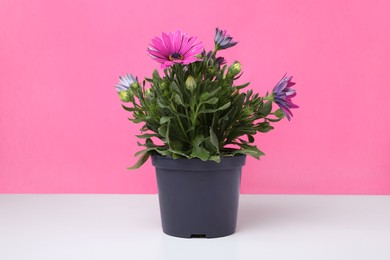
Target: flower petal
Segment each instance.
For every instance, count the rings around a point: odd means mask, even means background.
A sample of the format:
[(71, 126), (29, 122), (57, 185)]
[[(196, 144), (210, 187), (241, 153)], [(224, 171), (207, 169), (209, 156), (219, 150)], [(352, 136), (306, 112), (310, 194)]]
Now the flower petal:
[(169, 56), (169, 53), (163, 43), (161, 39), (156, 37), (153, 40), (152, 38), (152, 43), (154, 43), (150, 46), (157, 51), (161, 53), (165, 56)]
[(163, 33), (162, 34), (162, 40), (165, 47), (168, 53), (172, 54), (173, 52), (173, 48), (172, 44), (171, 39), (167, 34)]
[(168, 57), (159, 52), (156, 51), (151, 49), (149, 49), (147, 50), (150, 55), (160, 58), (164, 59), (168, 59)]

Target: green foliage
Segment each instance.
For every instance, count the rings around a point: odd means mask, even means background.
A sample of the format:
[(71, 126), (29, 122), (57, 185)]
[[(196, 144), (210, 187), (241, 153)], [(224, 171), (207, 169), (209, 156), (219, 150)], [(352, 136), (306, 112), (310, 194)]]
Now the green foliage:
[[(273, 99), (268, 96), (264, 97), (254, 94), (252, 90), (241, 91), (250, 84), (234, 85), (241, 68), (237, 61), (228, 69), (226, 65), (221, 67), (214, 55), (210, 57), (204, 56), (202, 61), (192, 63), (188, 65), (176, 64), (169, 68), (164, 70), (163, 75), (159, 75), (158, 70), (153, 71), (152, 78), (146, 78), (142, 85), (136, 84), (131, 89), (130, 107), (123, 106), (132, 116), (128, 119), (135, 123), (142, 123), (142, 134), (137, 136), (145, 143), (138, 143), (145, 148), (135, 155), (140, 155), (139, 161), (131, 169), (139, 168), (148, 158), (152, 154), (158, 154), (175, 158), (198, 158), (204, 161), (209, 160), (219, 162), (221, 157), (242, 154), (250, 155), (257, 158), (265, 154), (254, 145), (254, 135), (258, 132), (266, 133), (274, 128), (270, 124), (283, 119), (283, 112), (277, 110), (271, 114)], [(128, 102), (130, 95), (122, 95)], [(161, 145), (154, 144), (156, 139), (160, 140)], [(147, 81), (151, 87), (146, 88)]]

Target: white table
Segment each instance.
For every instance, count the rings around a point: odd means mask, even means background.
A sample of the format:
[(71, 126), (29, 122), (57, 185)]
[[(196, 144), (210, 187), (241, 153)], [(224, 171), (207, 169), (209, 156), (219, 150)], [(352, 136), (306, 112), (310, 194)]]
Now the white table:
[(181, 259), (234, 259), (333, 260), (337, 259), (344, 260), (390, 260), (390, 196), (337, 196), (289, 195), (241, 195), (239, 211), (238, 229), (234, 235), (215, 239), (184, 239), (171, 237), (161, 232), (158, 199), (156, 195), (0, 195), (0, 260), (43, 260), (47, 259), (54, 260), (96, 260)]

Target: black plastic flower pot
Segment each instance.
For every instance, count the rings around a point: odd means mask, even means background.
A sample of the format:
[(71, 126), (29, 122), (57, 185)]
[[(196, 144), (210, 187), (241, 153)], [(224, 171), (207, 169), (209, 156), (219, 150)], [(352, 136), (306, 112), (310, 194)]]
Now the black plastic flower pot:
[(161, 216), (163, 232), (171, 236), (187, 238), (212, 238), (221, 237), (233, 234), (236, 228), (240, 189), (241, 171), (246, 159), (245, 155), (230, 157), (225, 157), (218, 163), (211, 161), (202, 161), (198, 159), (175, 159), (156, 155), (152, 155), (152, 163), (156, 168), (156, 172)]

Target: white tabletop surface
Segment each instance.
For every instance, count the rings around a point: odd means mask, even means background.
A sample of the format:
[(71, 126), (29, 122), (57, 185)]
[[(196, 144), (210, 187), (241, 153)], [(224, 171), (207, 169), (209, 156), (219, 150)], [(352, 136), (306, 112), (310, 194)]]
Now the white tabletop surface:
[(336, 260), (390, 260), (390, 196), (349, 196), (277, 195), (241, 195), (237, 233), (231, 236), (214, 239), (186, 239), (171, 237), (161, 232), (158, 199), (156, 195), (0, 195), (0, 260), (31, 260), (36, 259), (65, 260), (98, 260), (179, 259), (231, 259)]

